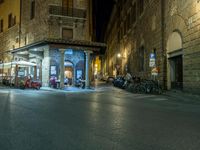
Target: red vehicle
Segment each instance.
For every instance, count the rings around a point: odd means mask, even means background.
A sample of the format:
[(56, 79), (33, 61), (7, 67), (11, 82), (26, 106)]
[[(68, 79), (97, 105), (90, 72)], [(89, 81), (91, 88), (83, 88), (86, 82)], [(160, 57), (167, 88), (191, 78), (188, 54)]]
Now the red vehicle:
[(26, 78), (24, 85), (24, 89), (27, 88), (31, 88), (39, 90), (41, 87), (41, 82), (39, 81), (32, 81), (29, 77), (27, 80)]

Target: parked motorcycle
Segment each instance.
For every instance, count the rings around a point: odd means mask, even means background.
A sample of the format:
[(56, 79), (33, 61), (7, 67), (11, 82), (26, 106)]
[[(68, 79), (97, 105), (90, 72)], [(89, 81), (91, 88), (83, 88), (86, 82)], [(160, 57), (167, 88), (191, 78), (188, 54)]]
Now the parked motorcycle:
[(85, 88), (85, 80), (83, 80), (80, 78), (76, 80), (75, 86), (83, 89)]

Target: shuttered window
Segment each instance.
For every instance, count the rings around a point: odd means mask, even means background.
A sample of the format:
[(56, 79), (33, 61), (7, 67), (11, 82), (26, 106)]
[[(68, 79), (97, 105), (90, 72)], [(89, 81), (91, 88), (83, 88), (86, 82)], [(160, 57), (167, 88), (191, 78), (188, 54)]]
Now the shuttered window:
[(62, 31), (62, 38), (67, 40), (68, 39), (73, 39), (73, 30), (68, 28), (63, 28)]
[(1, 19), (0, 22), (0, 32), (3, 32), (3, 19)]

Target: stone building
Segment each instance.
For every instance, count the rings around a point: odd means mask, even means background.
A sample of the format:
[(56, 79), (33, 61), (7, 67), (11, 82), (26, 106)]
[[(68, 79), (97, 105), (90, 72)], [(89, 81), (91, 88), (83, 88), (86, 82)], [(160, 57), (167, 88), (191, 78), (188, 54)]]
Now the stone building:
[[(101, 43), (92, 42), (93, 31), (92, 22), (92, 0), (29, 0), (31, 1), (21, 0), (19, 12), (20, 12), (19, 22), (16, 27), (17, 28), (17, 32), (10, 31), (10, 35), (14, 34), (14, 43), (10, 43), (12, 41), (10, 37), (6, 38), (9, 43), (3, 43), (4, 37), (4, 30), (2, 36), (0, 34), (1, 51), (4, 61), (16, 61), (25, 60), (37, 64), (37, 67), (35, 71), (35, 78), (42, 80), (43, 86), (49, 86), (49, 79), (53, 76), (60, 80), (61, 87), (63, 87), (66, 78), (70, 79), (70, 84), (75, 84), (76, 79), (81, 76), (86, 80), (86, 86), (89, 86), (89, 83), (92, 72), (92, 60), (90, 56), (95, 56), (106, 45)], [(9, 56), (9, 59), (5, 59), (5, 57)], [(31, 69), (27, 72), (31, 73)], [(4, 2), (0, 5), (4, 5)]]
[(11, 55), (7, 55), (7, 53), (4, 53), (3, 55), (3, 51), (5, 52), (10, 50), (14, 48), (18, 48), (19, 46), (19, 38), (18, 40), (19, 34), (20, 15), (20, 0), (0, 0), (0, 55), (0, 60), (3, 60), (8, 61), (11, 59)]
[(186, 0), (182, 1), (176, 0), (125, 0), (127, 1), (117, 0), (112, 13), (105, 37), (105, 40), (107, 44), (107, 49), (105, 57), (104, 72), (110, 75), (125, 74), (127, 71), (136, 76), (139, 76), (143, 78), (150, 79), (154, 78), (158, 79), (163, 86), (168, 89), (180, 89), (195, 93), (200, 93), (200, 57), (199, 59), (200, 50), (199, 46), (200, 40), (200, 33), (199, 29), (200, 25), (200, 2), (196, 0)]

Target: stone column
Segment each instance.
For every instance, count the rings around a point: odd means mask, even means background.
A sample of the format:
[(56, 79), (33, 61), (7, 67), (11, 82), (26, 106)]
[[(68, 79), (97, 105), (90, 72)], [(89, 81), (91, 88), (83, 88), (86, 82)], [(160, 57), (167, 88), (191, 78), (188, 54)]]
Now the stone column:
[(61, 58), (60, 59), (60, 88), (64, 88), (64, 60), (65, 62), (64, 57), (65, 59), (64, 54), (65, 53), (64, 49), (60, 49)]
[(74, 74), (73, 75), (74, 79), (72, 83), (73, 83), (74, 87), (75, 86), (77, 78), (76, 77), (76, 68), (74, 64), (73, 67), (74, 68), (73, 71)]
[(48, 46), (47, 45), (44, 49), (44, 55), (43, 53), (44, 57), (42, 61), (42, 85), (43, 87), (47, 87), (49, 86), (50, 72), (50, 52), (49, 52), (50, 50)]
[(37, 78), (37, 66), (34, 66), (34, 80), (38, 79)]
[[(16, 64), (15, 71), (15, 86), (18, 87), (18, 73), (19, 69), (18, 64)], [(10, 83), (11, 83), (11, 82), (10, 81)]]
[(86, 58), (85, 63), (86, 61), (85, 66), (85, 86), (86, 88), (90, 88), (90, 54), (93, 52), (89, 51), (85, 51), (85, 57), (86, 55), (85, 60)]

